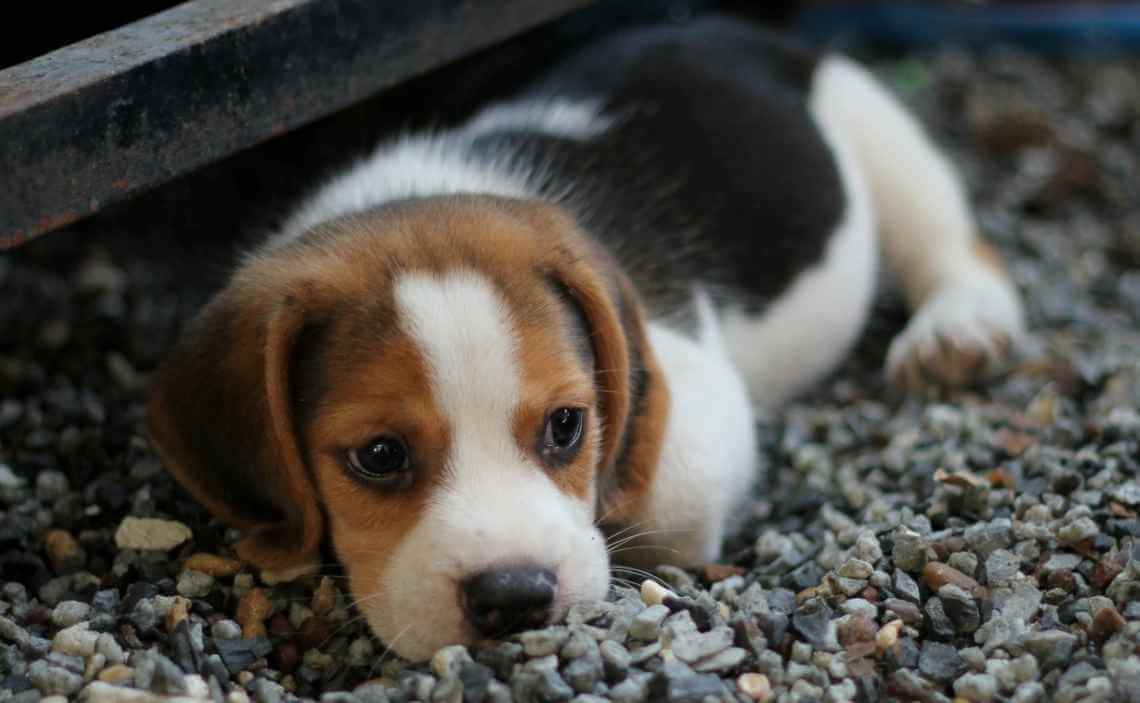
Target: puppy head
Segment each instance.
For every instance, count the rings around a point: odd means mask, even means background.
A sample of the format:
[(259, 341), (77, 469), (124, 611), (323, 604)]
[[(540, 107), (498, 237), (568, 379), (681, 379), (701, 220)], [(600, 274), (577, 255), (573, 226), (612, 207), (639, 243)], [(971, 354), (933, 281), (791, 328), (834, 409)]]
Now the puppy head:
[(150, 408), (154, 442), (175, 475), (216, 514), (248, 531), (237, 549), (242, 557), (264, 568), (285, 569), (315, 561), (326, 537), (348, 573), (353, 599), (378, 636), (406, 658), (425, 658), (441, 645), (504, 634), (514, 628), (544, 624), (560, 616), (572, 603), (604, 597), (609, 579), (607, 552), (595, 520), (600, 505), (617, 517), (648, 488), (667, 404), (629, 285), (565, 214), (549, 206), (487, 197), (457, 197), (409, 202), (338, 220), (248, 261), (191, 325), (154, 378)]

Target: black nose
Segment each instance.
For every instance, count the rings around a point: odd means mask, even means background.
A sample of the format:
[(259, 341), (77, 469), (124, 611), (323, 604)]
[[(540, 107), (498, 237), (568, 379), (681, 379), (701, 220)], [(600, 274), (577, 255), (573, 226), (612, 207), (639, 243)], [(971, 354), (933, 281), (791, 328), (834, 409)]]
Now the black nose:
[(546, 625), (554, 598), (557, 578), (552, 571), (532, 566), (521, 566), (489, 570), (476, 575), (462, 584), (464, 603), (468, 618), (482, 636), (500, 636), (512, 632)]

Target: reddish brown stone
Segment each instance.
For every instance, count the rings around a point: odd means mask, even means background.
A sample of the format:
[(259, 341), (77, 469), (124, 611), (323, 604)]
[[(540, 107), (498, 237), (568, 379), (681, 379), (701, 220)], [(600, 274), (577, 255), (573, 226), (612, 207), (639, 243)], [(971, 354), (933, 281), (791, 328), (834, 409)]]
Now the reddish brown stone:
[(949, 554), (964, 550), (966, 546), (964, 538), (952, 536), (936, 542), (931, 545), (940, 561), (944, 561), (949, 558)]
[(1094, 567), (1090, 576), (1090, 580), (1095, 587), (1103, 591), (1119, 574), (1127, 564), (1127, 556), (1124, 552), (1114, 551), (1100, 559)]
[(1112, 606), (1100, 609), (1094, 617), (1089, 633), (1090, 638), (1096, 642), (1103, 642), (1122, 630), (1126, 624), (1125, 618)]
[(944, 585), (951, 583), (960, 587), (969, 592), (974, 593), (979, 587), (978, 582), (969, 576), (941, 562), (928, 562), (923, 571), (922, 577), (927, 586), (936, 591)]
[(1037, 441), (1035, 437), (1029, 433), (1016, 431), (1008, 428), (1004, 428), (995, 433), (995, 439), (1005, 452), (1012, 457), (1019, 456)]
[(48, 626), (51, 622), (51, 617), (52, 611), (45, 607), (39, 605), (29, 606), (22, 619), (22, 624), (27, 627)]
[(1100, 552), (1096, 549), (1093, 538), (1087, 538), (1072, 545), (1071, 549), (1079, 554), (1083, 557), (1090, 560), (1097, 560), (1100, 556)]
[(275, 666), (282, 674), (287, 675), (292, 673), (297, 669), (301, 659), (300, 651), (297, 645), (290, 640), (279, 645), (274, 652)]
[(987, 473), (987, 478), (991, 485), (996, 488), (1003, 488), (1010, 491), (1016, 490), (1017, 481), (1012, 473), (1004, 467), (999, 467)]
[(243, 563), (235, 559), (231, 559), (210, 553), (195, 553), (186, 560), (184, 568), (193, 570), (208, 574), (216, 578), (223, 578), (232, 576), (240, 571)]
[(331, 636), (331, 630), (327, 621), (323, 618), (319, 616), (311, 616), (303, 622), (299, 631), (301, 645), (306, 650), (314, 648), (318, 648), (326, 642)]
[(83, 567), (86, 558), (83, 548), (71, 533), (61, 529), (52, 529), (44, 536), (44, 546), (54, 570), (57, 574), (69, 573)]
[(895, 613), (906, 624), (918, 626), (922, 624), (924, 617), (919, 607), (911, 602), (896, 598), (884, 600), (883, 605), (888, 611)]
[(269, 635), (275, 638), (286, 638), (292, 635), (294, 630), (287, 616), (283, 613), (276, 613), (269, 619), (268, 628)]
[(743, 575), (747, 570), (739, 566), (728, 564), (707, 564), (702, 569), (702, 575), (706, 582), (713, 583), (721, 581), (735, 575)]
[(879, 599), (879, 592), (874, 586), (866, 586), (860, 593), (858, 596), (872, 603), (877, 603)]
[(272, 606), (263, 588), (253, 588), (244, 595), (240, 600), (237, 608), (236, 617), (237, 622), (242, 626), (243, 638), (250, 639), (268, 634), (263, 623), (270, 613)]

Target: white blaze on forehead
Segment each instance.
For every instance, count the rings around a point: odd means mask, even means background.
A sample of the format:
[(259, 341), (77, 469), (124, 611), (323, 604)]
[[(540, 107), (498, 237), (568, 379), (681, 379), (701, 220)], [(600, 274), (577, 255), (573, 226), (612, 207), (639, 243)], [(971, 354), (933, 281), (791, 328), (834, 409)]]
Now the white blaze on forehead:
[[(487, 279), (473, 271), (458, 271), (440, 275), (414, 274), (398, 280), (394, 293), (401, 327), (426, 357), (433, 399), (449, 424), (451, 440), (442, 488), (433, 498), (429, 519), (464, 525), (467, 531), (483, 538), (487, 547), (524, 556), (537, 548), (515, 532), (518, 523), (534, 520), (533, 513), (543, 511), (543, 520), (571, 524), (590, 519), (588, 501), (573, 499), (561, 492), (540, 465), (521, 450), (514, 433), (514, 415), (520, 401), (522, 382), (517, 350), (519, 341), (507, 306)], [(550, 537), (556, 541), (564, 538), (556, 532)]]
[[(425, 357), (432, 382), (433, 398), (451, 425), (454, 443), (450, 464), (454, 466), (466, 457), (455, 456), (455, 449), (473, 450), (468, 439), (479, 445), (499, 444), (505, 439), (512, 448), (511, 416), (518, 402), (520, 385), (515, 336), (508, 309), (486, 279), (468, 270), (442, 275), (416, 274), (401, 278), (395, 288), (395, 298), (401, 327), (414, 341)], [(502, 445), (493, 448), (503, 451), (508, 449)]]

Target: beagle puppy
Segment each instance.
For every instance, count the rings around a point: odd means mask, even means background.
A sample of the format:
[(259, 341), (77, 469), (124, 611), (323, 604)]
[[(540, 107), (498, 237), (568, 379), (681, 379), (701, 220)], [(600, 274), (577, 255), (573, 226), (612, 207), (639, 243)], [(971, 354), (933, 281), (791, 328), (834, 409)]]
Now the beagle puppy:
[(149, 410), (153, 440), (168, 469), (216, 515), (245, 531), (237, 553), (260, 568), (289, 572), (315, 564), (326, 543), (346, 570), (353, 599), (377, 636), (406, 658), (423, 659), (445, 644), (464, 643), (558, 620), (572, 604), (604, 598), (611, 579), (607, 534), (626, 540), (625, 561), (692, 565), (716, 559), (729, 515), (749, 494), (757, 462), (753, 409), (772, 408), (832, 370), (858, 337), (873, 299), (879, 256), (899, 275), (913, 316), (890, 348), (885, 371), (900, 386), (971, 383), (996, 369), (1023, 331), (1019, 296), (993, 251), (979, 238), (960, 181), (917, 123), (868, 72), (838, 55), (815, 55), (735, 19), (711, 17), (682, 26), (643, 28), (606, 38), (559, 65), (518, 98), (488, 107), (458, 128), (397, 138), (319, 189), (263, 246), (243, 260), (226, 287), (194, 318), (153, 378)]

